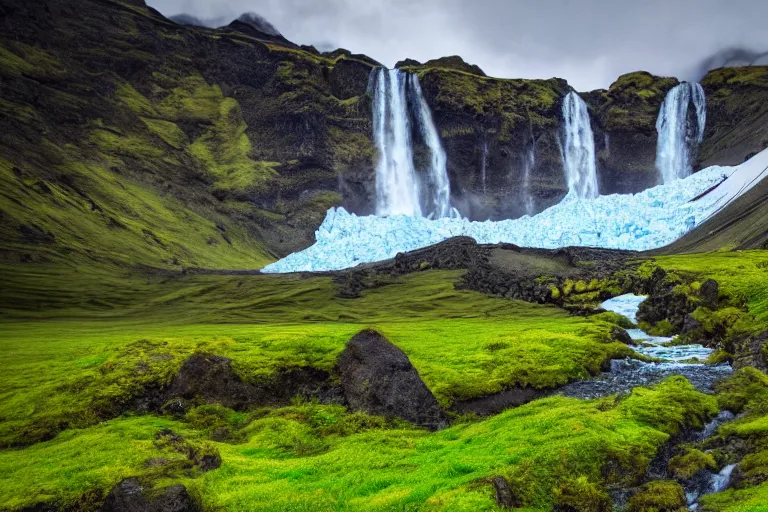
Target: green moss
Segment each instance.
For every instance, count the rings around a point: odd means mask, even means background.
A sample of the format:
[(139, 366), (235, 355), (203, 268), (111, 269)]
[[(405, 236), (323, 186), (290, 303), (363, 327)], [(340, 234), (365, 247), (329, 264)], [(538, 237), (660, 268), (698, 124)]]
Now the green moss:
[(665, 319), (660, 321), (653, 325), (646, 322), (640, 322), (640, 328), (649, 334), (653, 336), (669, 337), (675, 335), (675, 330), (670, 321)]
[(142, 118), (142, 120), (150, 131), (159, 137), (170, 146), (178, 150), (183, 149), (189, 145), (189, 140), (184, 132), (174, 123), (162, 120), (146, 118)]
[(0, 75), (20, 76), (23, 75), (34, 77), (57, 77), (64, 74), (61, 63), (56, 58), (39, 47), (28, 45), (15, 41), (11, 42), (5, 43), (0, 48)]
[(621, 315), (611, 312), (605, 312), (595, 315), (591, 316), (592, 319), (607, 322), (616, 325), (625, 329), (631, 329), (636, 327), (629, 319)]
[(99, 129), (92, 132), (88, 142), (97, 146), (99, 150), (105, 153), (130, 157), (156, 158), (160, 158), (164, 156), (165, 152), (147, 140), (134, 135), (121, 135), (112, 131), (103, 130)]
[(688, 448), (681, 454), (677, 455), (670, 460), (669, 465), (669, 469), (675, 478), (681, 480), (686, 480), (691, 478), (701, 471), (704, 470), (716, 471), (716, 461), (712, 455), (693, 448)]
[[(747, 367), (739, 370), (729, 379), (718, 385), (718, 401), (721, 408), (726, 409), (738, 414), (744, 411), (750, 403), (754, 404), (768, 403), (768, 377), (762, 372), (752, 367)], [(762, 410), (762, 405), (757, 407)]]
[(574, 479), (569, 479), (564, 482), (556, 489), (555, 498), (558, 507), (561, 507), (567, 510), (573, 510), (581, 512), (611, 512), (613, 509), (613, 505), (610, 495), (603, 489), (601, 485), (591, 482), (584, 476)]
[(682, 487), (677, 482), (669, 481), (656, 481), (648, 484), (644, 485), (641, 491), (630, 499), (628, 506), (628, 512), (683, 512), (687, 510), (687, 505), (685, 493)]
[[(626, 479), (642, 474), (668, 435), (654, 422), (639, 421), (631, 408), (612, 406), (616, 401), (585, 401), (553, 396), (482, 421), (464, 423), (433, 433), (374, 417), (347, 413), (343, 407), (303, 403), (284, 408), (253, 412), (252, 420), (240, 429), (247, 439), (241, 444), (205, 442), (192, 425), (149, 417), (121, 418), (81, 431), (74, 430), (24, 451), (0, 450), (0, 470), (13, 478), (0, 480), (0, 499), (18, 508), (43, 500), (68, 505), (93, 486), (106, 490), (124, 476), (152, 476), (146, 461), (162, 458), (182, 459), (173, 447), (154, 438), (160, 429), (170, 429), (183, 436), (189, 444), (221, 453), (222, 468), (201, 475), (194, 471), (176, 480), (204, 498), (205, 508), (264, 510), (308, 509), (317, 510), (388, 510), (408, 508), (454, 511), (497, 511), (487, 481), (491, 475), (505, 474), (526, 507), (548, 511), (557, 503), (589, 507), (581, 510), (606, 510), (611, 502), (605, 493), (601, 469), (610, 463)], [(649, 417), (667, 417), (670, 404), (662, 397), (674, 395), (684, 381), (664, 382), (657, 389), (661, 402), (648, 401)], [(686, 417), (687, 403), (676, 403), (679, 417)], [(231, 415), (226, 411), (213, 411), (214, 417)]]
[(768, 253), (764, 251), (749, 251), (727, 252), (718, 252), (659, 257), (655, 259), (656, 264), (667, 269), (674, 269), (692, 276), (690, 280), (702, 281), (709, 278), (716, 280), (720, 284), (720, 294), (728, 298), (728, 305), (740, 308), (746, 307), (757, 322), (753, 327), (756, 331), (762, 326), (768, 329), (768, 274), (760, 265), (768, 261)]
[(677, 84), (677, 79), (657, 77), (645, 72), (636, 72), (621, 76), (613, 83), (604, 95), (604, 100), (598, 114), (604, 126), (610, 131), (624, 131), (653, 130), (654, 128), (659, 108), (667, 92)]
[(148, 116), (155, 116), (157, 115), (154, 108), (148, 99), (133, 88), (133, 86), (126, 82), (122, 82), (117, 85), (115, 93), (115, 97), (121, 104), (138, 114)]

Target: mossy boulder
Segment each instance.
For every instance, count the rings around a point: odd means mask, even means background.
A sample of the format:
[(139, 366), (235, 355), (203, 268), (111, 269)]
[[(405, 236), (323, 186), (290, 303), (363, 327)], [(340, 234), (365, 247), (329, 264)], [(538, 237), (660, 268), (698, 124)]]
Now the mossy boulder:
[(602, 486), (590, 481), (585, 476), (573, 479), (569, 479), (564, 482), (556, 489), (555, 496), (555, 505), (554, 510), (557, 512), (611, 512), (613, 509), (613, 503), (609, 495)]
[(685, 493), (682, 487), (677, 482), (671, 481), (654, 481), (643, 486), (639, 492), (630, 499), (628, 505), (628, 512), (683, 512), (687, 511), (687, 503)]
[(714, 471), (716, 468), (716, 461), (712, 455), (693, 448), (686, 448), (684, 452), (673, 457), (670, 461), (668, 466), (670, 471), (677, 480), (688, 480), (692, 478), (702, 471), (707, 470)]

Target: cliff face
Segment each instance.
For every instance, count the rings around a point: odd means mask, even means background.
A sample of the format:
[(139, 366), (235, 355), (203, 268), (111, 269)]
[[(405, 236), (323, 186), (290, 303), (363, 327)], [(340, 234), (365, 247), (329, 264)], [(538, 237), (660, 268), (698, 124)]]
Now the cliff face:
[[(218, 266), (230, 258), (230, 265), (254, 265), (313, 243), (313, 232), (330, 206), (342, 203), (342, 197), (363, 198), (371, 184), (373, 147), (370, 140), (370, 101), (364, 98), (373, 61), (344, 52), (329, 56), (302, 49), (240, 22), (217, 31), (176, 25), (140, 2), (47, 0), (43, 2), (3, 2), (0, 44), (0, 143), (2, 147), (4, 242), (15, 247), (10, 260), (40, 251), (26, 232), (44, 233), (53, 254), (70, 253), (73, 246), (134, 247), (134, 262), (150, 265)], [(175, 231), (173, 226), (191, 225), (199, 239)], [(221, 259), (197, 257), (221, 245)], [(123, 191), (132, 186), (137, 192), (126, 196)], [(125, 259), (108, 249), (112, 259)]]
[(708, 118), (704, 141), (700, 149), (698, 165), (703, 168), (712, 165), (736, 165), (768, 147), (768, 66), (754, 66), (756, 67), (724, 68), (711, 71), (701, 81), (707, 96)]
[[(105, 0), (24, 2), (17, 0), (0, 3), (0, 164), (2, 261), (68, 258), (101, 259), (151, 266), (252, 267), (312, 244), (314, 232), (330, 206), (342, 205), (359, 214), (373, 212), (376, 150), (372, 141), (369, 75), (379, 63), (343, 49), (323, 54), (241, 21), (219, 30), (177, 25), (138, 1)], [(571, 89), (564, 80), (506, 80), (490, 78), (456, 56), (420, 63), (408, 59), (398, 65), (418, 75), (447, 151), (454, 204), (473, 219), (518, 217), (528, 211), (525, 200), (536, 213), (560, 200), (567, 193), (559, 146), (562, 99)], [(635, 192), (655, 184), (656, 117), (663, 98), (677, 80), (636, 73), (621, 77), (607, 90), (582, 94), (590, 107), (596, 139), (602, 193)], [(704, 81), (709, 103), (709, 122), (699, 164), (736, 163), (766, 146), (767, 68), (714, 70)], [(415, 147), (416, 159), (426, 159), (425, 147)], [(525, 181), (526, 162), (532, 163)]]

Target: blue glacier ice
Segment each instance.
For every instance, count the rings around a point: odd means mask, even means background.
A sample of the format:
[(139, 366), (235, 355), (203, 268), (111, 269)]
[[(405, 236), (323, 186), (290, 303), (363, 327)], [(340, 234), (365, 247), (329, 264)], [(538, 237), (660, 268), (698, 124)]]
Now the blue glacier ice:
[(701, 223), (768, 175), (768, 149), (738, 167), (711, 167), (685, 178), (632, 195), (612, 195), (583, 200), (571, 194), (560, 203), (532, 217), (527, 216), (513, 220), (475, 222), (459, 218), (430, 219), (418, 216), (396, 215), (385, 217), (354, 215), (341, 208), (332, 208), (316, 233), (316, 243), (307, 249), (290, 255), (264, 268), (265, 273), (338, 270), (392, 258), (397, 254), (428, 246), (454, 236), (469, 236), (481, 243), (513, 243), (523, 247), (554, 248), (569, 246), (585, 246), (632, 250), (650, 250), (670, 244)]

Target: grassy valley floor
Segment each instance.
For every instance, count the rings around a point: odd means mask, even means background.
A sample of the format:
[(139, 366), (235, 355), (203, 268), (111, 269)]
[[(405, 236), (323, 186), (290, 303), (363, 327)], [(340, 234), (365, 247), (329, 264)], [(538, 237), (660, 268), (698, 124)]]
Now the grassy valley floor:
[[(204, 353), (228, 357), (245, 382), (268, 382), (282, 369), (308, 366), (331, 372), (348, 339), (363, 328), (374, 327), (402, 349), (445, 409), (463, 399), (485, 396), (510, 387), (551, 388), (598, 373), (608, 360), (633, 354), (628, 346), (612, 341), (606, 316), (574, 317), (559, 308), (503, 299), (453, 288), (463, 271), (428, 271), (385, 280), (356, 299), (339, 299), (331, 276), (194, 275), (118, 272), (96, 266), (76, 269), (44, 264), (2, 267), (2, 278), (9, 286), (2, 302), (0, 416), (0, 510), (18, 510), (42, 503), (91, 511), (121, 479), (136, 476), (152, 488), (181, 482), (207, 510), (498, 510), (491, 481), (498, 474), (509, 479), (521, 510), (550, 510), (556, 505), (581, 510), (606, 510), (612, 489), (640, 485), (659, 447), (683, 430), (699, 427), (718, 411), (717, 397), (697, 393), (685, 379), (675, 377), (652, 389), (638, 388), (628, 397), (588, 401), (552, 396), (486, 419), (453, 415), (450, 428), (433, 433), (401, 421), (346, 411), (345, 407), (298, 400), (289, 405), (235, 411), (215, 404), (199, 404), (184, 415), (135, 413), (135, 400), (145, 389), (167, 385), (189, 354)], [(764, 251), (659, 258), (656, 264), (696, 279), (718, 278), (724, 294), (741, 297), (758, 326), (765, 325)], [(703, 504), (705, 510), (761, 510), (763, 487), (752, 486), (710, 497)], [(750, 414), (740, 421), (754, 436), (766, 419), (756, 398), (741, 405)], [(220, 454), (222, 467), (204, 472), (196, 461), (204, 453)], [(163, 441), (167, 429), (184, 438), (180, 445)]]

